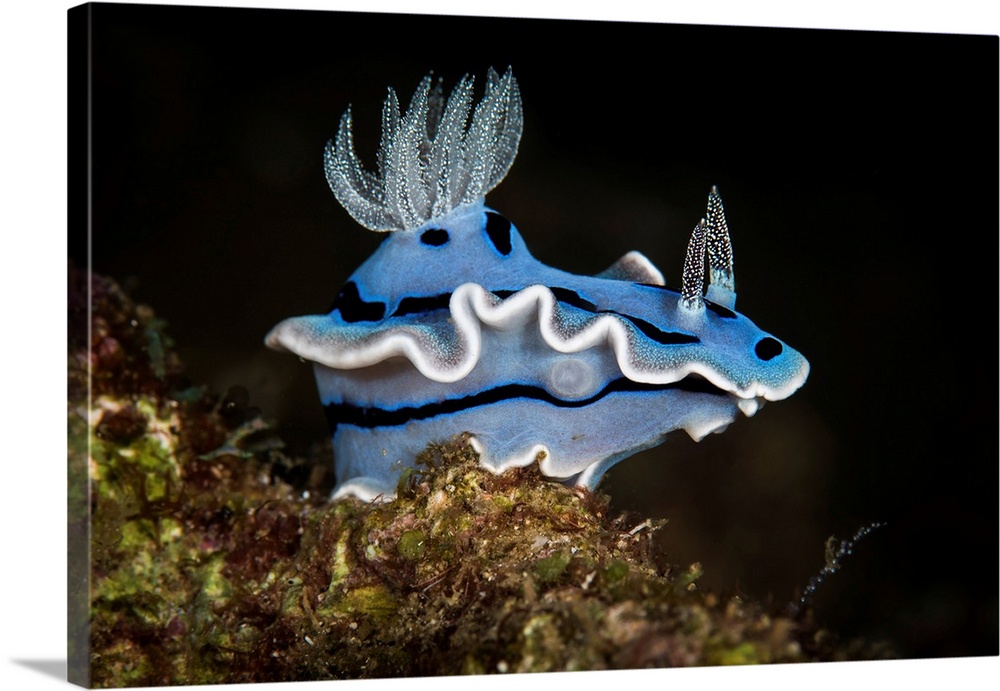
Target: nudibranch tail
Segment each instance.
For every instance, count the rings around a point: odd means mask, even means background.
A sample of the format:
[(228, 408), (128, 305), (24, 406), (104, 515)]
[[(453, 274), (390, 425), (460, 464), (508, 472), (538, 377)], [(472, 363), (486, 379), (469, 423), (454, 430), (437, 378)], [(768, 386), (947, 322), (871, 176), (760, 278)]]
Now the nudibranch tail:
[(390, 233), (340, 290), (328, 314), (288, 318), (271, 329), (265, 343), (311, 361), (333, 441), (337, 481), (335, 496), (392, 499), (400, 474), (428, 444), (462, 434), (479, 454), (481, 466), (497, 473), (536, 462), (545, 476), (593, 489), (608, 468), (630, 455), (660, 443), (669, 432), (683, 430), (695, 440), (723, 430), (741, 414), (751, 417), (763, 402), (788, 397), (805, 382), (810, 367), (803, 356), (734, 311), (733, 253), (721, 197), (713, 186), (704, 218), (695, 226), (687, 247), (680, 292), (666, 286), (661, 271), (640, 252), (629, 252), (597, 276), (575, 275), (546, 265), (533, 257), (515, 225), (485, 204), (485, 195), (507, 175), (519, 146), (523, 122), (520, 92), (510, 69), (502, 76), (490, 69), (481, 100), (474, 104), (472, 77), (463, 76), (445, 99), (440, 78), (424, 77), (403, 113), (391, 88), (382, 108), (382, 131), (375, 172), (365, 170), (355, 152), (350, 107), (324, 154), (326, 177), (337, 200), (363, 227)]
[(423, 79), (414, 94), (404, 115), (400, 114), (397, 96), (390, 87), (383, 109), (381, 142), (377, 158), (378, 173), (364, 170), (355, 152), (350, 107), (342, 117), (336, 138), (327, 144), (324, 160), (328, 184), (341, 205), (363, 226), (378, 232), (412, 230), (444, 216), (464, 205), (478, 202), (504, 178), (515, 158), (523, 127), (523, 113), (519, 90), (510, 67), (502, 77), (490, 67), (483, 97), (470, 116), (473, 80), (466, 75), (457, 83), (446, 103), (443, 97), (440, 79), (435, 83), (429, 75)]

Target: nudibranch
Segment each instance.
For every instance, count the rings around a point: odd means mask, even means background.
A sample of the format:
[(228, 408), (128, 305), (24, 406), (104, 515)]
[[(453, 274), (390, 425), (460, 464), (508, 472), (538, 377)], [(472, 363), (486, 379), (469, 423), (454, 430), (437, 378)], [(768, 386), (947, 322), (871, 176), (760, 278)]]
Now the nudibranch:
[[(349, 277), (327, 314), (289, 318), (276, 325), (265, 338), (268, 347), (291, 352), (313, 363), (318, 388), (332, 432), (337, 484), (333, 496), (393, 499), (401, 473), (429, 443), (465, 434), (483, 466), (496, 473), (537, 462), (545, 476), (592, 490), (612, 464), (662, 441), (669, 432), (683, 428), (695, 441), (727, 427), (740, 412), (751, 417), (763, 402), (787, 398), (805, 382), (810, 367), (805, 357), (734, 311), (735, 297), (731, 246), (721, 198), (713, 186), (705, 217), (695, 226), (687, 248), (680, 291), (666, 287), (662, 273), (640, 252), (629, 252), (597, 276), (576, 275), (545, 265), (531, 255), (515, 225), (485, 204), (485, 195), (507, 175), (519, 145), (524, 120), (519, 90), (510, 68), (502, 77), (490, 68), (482, 98), (472, 109), (473, 80), (463, 76), (445, 101), (440, 80), (424, 77), (403, 116), (391, 87), (384, 105), (377, 173), (363, 168), (354, 150), (349, 106), (323, 156), (327, 180), (337, 200), (361, 226), (388, 234), (374, 253)], [(710, 285), (703, 293), (706, 253)]]

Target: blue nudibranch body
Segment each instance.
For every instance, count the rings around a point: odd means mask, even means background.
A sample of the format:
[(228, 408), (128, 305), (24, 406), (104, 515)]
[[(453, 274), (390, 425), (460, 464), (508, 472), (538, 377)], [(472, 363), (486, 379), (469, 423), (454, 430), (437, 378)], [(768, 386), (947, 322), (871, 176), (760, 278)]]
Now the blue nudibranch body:
[[(336, 198), (361, 225), (390, 235), (347, 281), (329, 314), (288, 318), (272, 328), (266, 345), (313, 361), (320, 396), (332, 429), (337, 483), (334, 496), (392, 499), (400, 474), (429, 443), (465, 433), (485, 466), (494, 472), (538, 462), (544, 475), (592, 489), (611, 465), (659, 442), (670, 432), (681, 428), (696, 440), (727, 427), (740, 412), (751, 417), (763, 401), (785, 399), (804, 383), (810, 367), (804, 357), (733, 310), (735, 299), (731, 249), (721, 198), (713, 187), (705, 218), (696, 225), (688, 246), (680, 291), (665, 287), (662, 273), (639, 252), (630, 252), (597, 276), (573, 275), (535, 260), (513, 223), (485, 205), (485, 195), (503, 179), (514, 160), (522, 128), (521, 100), (510, 69), (501, 77), (490, 69), (483, 98), (471, 114), (472, 80), (463, 77), (445, 102), (440, 83), (425, 77), (402, 117), (392, 89), (385, 104), (377, 174), (363, 169), (354, 152), (350, 109), (342, 117), (336, 140), (326, 146), (326, 175)], [(711, 283), (703, 296), (706, 253)]]

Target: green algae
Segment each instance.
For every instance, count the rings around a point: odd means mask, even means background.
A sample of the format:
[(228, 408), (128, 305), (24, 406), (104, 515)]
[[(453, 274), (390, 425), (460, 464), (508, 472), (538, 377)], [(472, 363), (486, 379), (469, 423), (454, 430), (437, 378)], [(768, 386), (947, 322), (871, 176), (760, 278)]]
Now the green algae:
[(400, 481), (397, 500), (389, 503), (325, 502), (330, 487), (289, 479), (281, 469), (311, 462), (328, 465), (328, 449), (315, 459), (287, 459), (276, 441), (265, 439), (272, 427), (246, 404), (249, 394), (242, 389), (219, 397), (183, 381), (172, 344), (151, 309), (134, 305), (114, 283), (95, 276), (94, 342), (70, 337), (70, 536), (88, 548), (89, 560), (72, 553), (71, 568), (88, 586), (71, 593), (71, 666), (83, 655), (85, 670), (75, 674), (94, 687), (110, 687), (602, 669), (826, 660), (883, 656), (885, 651), (863, 645), (846, 648), (804, 620), (792, 620), (755, 603), (699, 590), (700, 565), (675, 565), (658, 552), (654, 537), (666, 522), (610, 513), (608, 497), (545, 480), (534, 466), (495, 475), (479, 467), (475, 452), (462, 437), (429, 446)]
[(401, 534), (397, 546), (397, 551), (402, 558), (409, 560), (418, 560), (424, 555), (426, 542), (427, 538), (421, 530), (409, 530)]
[(538, 561), (534, 565), (534, 573), (538, 581), (544, 584), (556, 581), (565, 571), (571, 560), (571, 554), (565, 550), (560, 550)]

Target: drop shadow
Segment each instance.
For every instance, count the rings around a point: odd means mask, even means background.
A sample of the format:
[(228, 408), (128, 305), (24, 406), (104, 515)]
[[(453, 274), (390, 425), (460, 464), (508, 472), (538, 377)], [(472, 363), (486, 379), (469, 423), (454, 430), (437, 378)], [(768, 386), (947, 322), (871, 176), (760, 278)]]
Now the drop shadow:
[(63, 681), (67, 681), (67, 660), (63, 659), (13, 659), (12, 662), (40, 673)]

